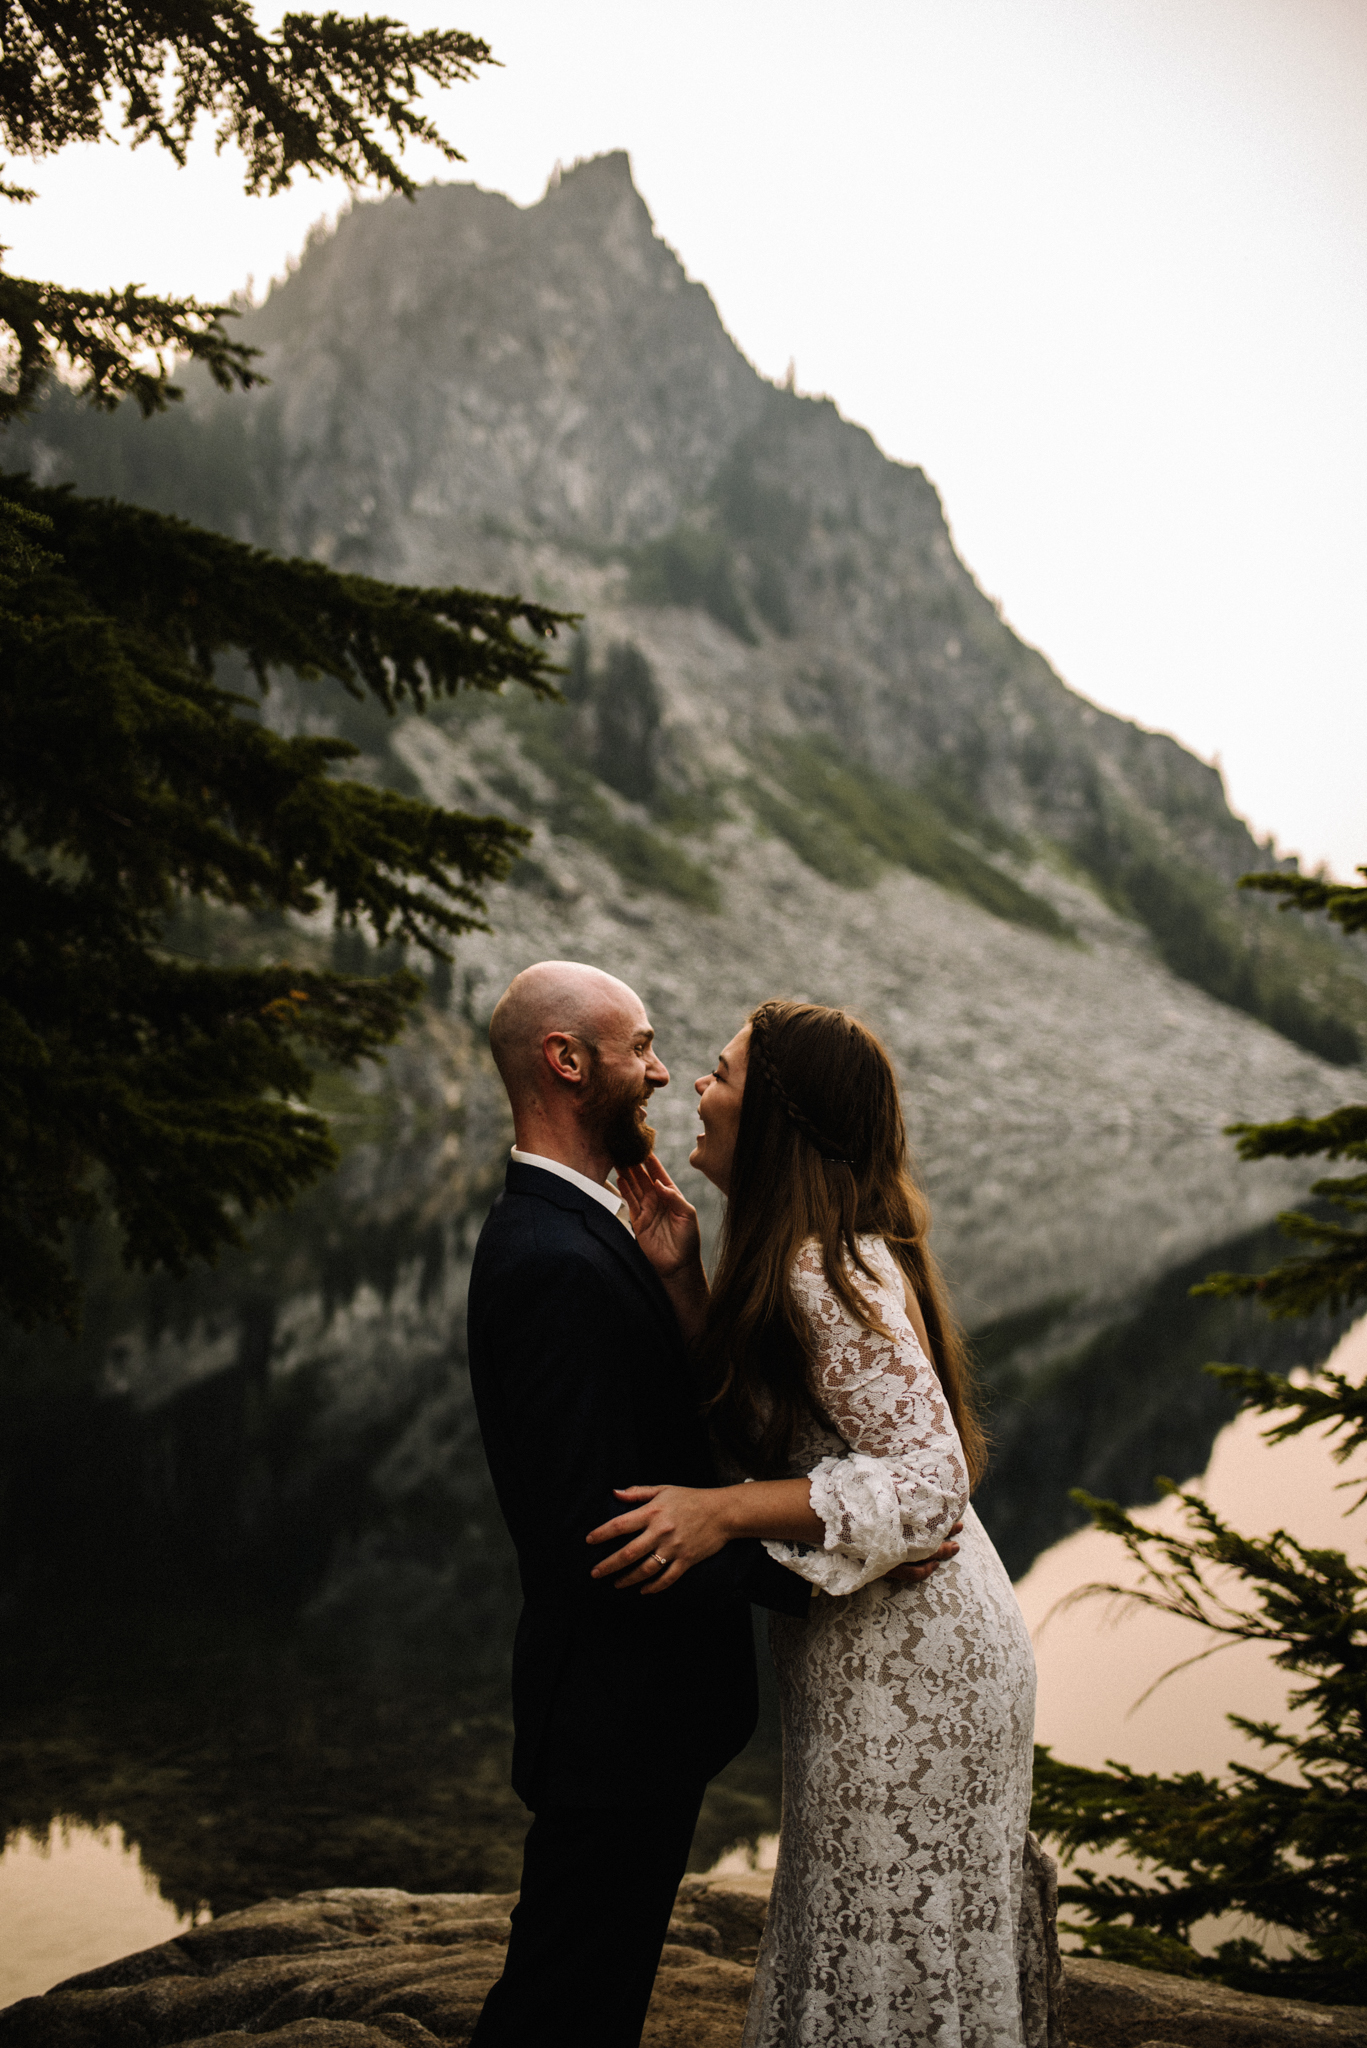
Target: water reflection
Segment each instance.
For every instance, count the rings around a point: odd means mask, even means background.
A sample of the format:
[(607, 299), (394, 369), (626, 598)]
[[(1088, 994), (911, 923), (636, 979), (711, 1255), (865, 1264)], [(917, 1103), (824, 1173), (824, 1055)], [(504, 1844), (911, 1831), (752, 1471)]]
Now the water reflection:
[(129, 1844), (118, 1827), (102, 1829), (54, 1823), (45, 1834), (17, 1833), (0, 1859), (0, 2006), (44, 1990), (66, 1976), (173, 1937), (193, 1923), (193, 1916), (181, 1914), (162, 1897), (153, 1876), (143, 1868), (136, 1846)]
[[(1117, 1758), (1142, 1772), (1221, 1771), (1231, 1758), (1264, 1769), (1271, 1754), (1227, 1722), (1227, 1714), (1294, 1725), (1285, 1703), (1292, 1681), (1275, 1667), (1269, 1647), (1256, 1643), (1235, 1643), (1185, 1670), (1173, 1669), (1212, 1647), (1211, 1634), (1179, 1618), (1102, 1599), (1061, 1606), (1072, 1589), (1098, 1581), (1136, 1585), (1140, 1573), (1116, 1541), (1088, 1527), (1050, 1548), (1016, 1586), (1034, 1640), (1040, 1676), (1036, 1738), (1070, 1762), (1096, 1769)], [(1262, 1537), (1284, 1527), (1303, 1543), (1341, 1550), (1357, 1565), (1367, 1557), (1367, 1510), (1348, 1512), (1367, 1478), (1367, 1462), (1360, 1453), (1345, 1465), (1336, 1464), (1326, 1432), (1316, 1429), (1275, 1447), (1263, 1440), (1270, 1419), (1245, 1412), (1219, 1434), (1207, 1471), (1193, 1484), (1215, 1510), (1242, 1533)], [(1367, 1319), (1345, 1337), (1331, 1358), (1334, 1369), (1358, 1381), (1367, 1369)], [(1179, 1506), (1168, 1499), (1135, 1515), (1154, 1529), (1187, 1533)]]

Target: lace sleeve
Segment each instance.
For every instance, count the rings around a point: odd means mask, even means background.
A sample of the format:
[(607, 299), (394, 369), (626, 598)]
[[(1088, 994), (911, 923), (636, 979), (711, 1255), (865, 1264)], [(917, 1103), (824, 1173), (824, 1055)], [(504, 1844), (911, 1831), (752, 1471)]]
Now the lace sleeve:
[[(932, 1554), (968, 1504), (969, 1480), (961, 1443), (938, 1379), (906, 1314), (899, 1268), (883, 1244), (866, 1246), (866, 1257), (881, 1279), (873, 1304), (890, 1336), (866, 1329), (850, 1315), (825, 1281), (819, 1247), (812, 1243), (802, 1249), (793, 1274), (797, 1296), (808, 1317), (816, 1341), (819, 1393), (829, 1418), (849, 1449), (821, 1460), (811, 1473), (811, 1503), (826, 1528), (824, 1549), (768, 1541), (765, 1548), (780, 1562), (830, 1593), (853, 1593), (896, 1565)], [(867, 1296), (874, 1293), (865, 1274), (857, 1273), (854, 1284)]]

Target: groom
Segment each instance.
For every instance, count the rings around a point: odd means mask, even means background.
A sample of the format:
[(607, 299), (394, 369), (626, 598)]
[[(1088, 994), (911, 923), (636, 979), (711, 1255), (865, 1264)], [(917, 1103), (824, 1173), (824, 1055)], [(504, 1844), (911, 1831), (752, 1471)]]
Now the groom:
[(514, 1788), (534, 1815), (525, 1845), (522, 1885), (503, 1975), (488, 1996), (470, 2048), (637, 2048), (659, 1958), (707, 1781), (746, 1745), (758, 1715), (750, 1602), (804, 1617), (809, 1588), (752, 1542), (732, 1542), (655, 1599), (592, 1577), (587, 1532), (622, 1511), (612, 1489), (636, 1483), (716, 1484), (697, 1395), (674, 1313), (654, 1270), (636, 1244), (608, 1172), (641, 1163), (654, 1142), (646, 1117), (652, 1091), (669, 1083), (641, 999), (618, 979), (579, 963), (543, 962), (517, 975), (493, 1012), (489, 1040), (513, 1110), (515, 1143), (505, 1185), (478, 1239), (469, 1292), (469, 1356), (473, 1391), (493, 1482), (517, 1550), (524, 1601), (513, 1653)]

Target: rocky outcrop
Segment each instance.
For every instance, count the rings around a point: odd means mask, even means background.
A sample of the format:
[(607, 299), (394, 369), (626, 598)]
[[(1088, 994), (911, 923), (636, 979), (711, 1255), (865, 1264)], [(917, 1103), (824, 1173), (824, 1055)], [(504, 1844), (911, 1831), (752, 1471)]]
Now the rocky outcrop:
[(1157, 2048), (1157, 2044), (1180, 2044), (1180, 2048), (1308, 2048), (1312, 2042), (1327, 2048), (1358, 2048), (1367, 2041), (1367, 2008), (1318, 2006), (1304, 2002), (1249, 1995), (1214, 1984), (1097, 1960), (1071, 1959), (1065, 1964), (1069, 1998), (1069, 2033), (1075, 2048)]
[[(335, 1889), (272, 1901), (207, 1923), (161, 1946), (94, 1970), (0, 2013), (0, 2048), (235, 2048), (245, 2037), (264, 2038), (276, 2048), (464, 2048), (490, 1983), (500, 1974), (515, 1894), (416, 1895), (392, 1890)], [(1367, 2011), (1259, 1998), (1119, 1965), (1073, 1959), (1066, 1964), (1070, 2037), (1076, 2048), (1332, 2048), (1367, 2048)], [(757, 1946), (767, 1912), (768, 1876), (686, 1880), (679, 1894), (643, 2039), (643, 2048), (738, 2048)]]
[[(24, 2000), (0, 2015), (0, 2048), (227, 2048), (247, 2035), (264, 2037), (280, 2048), (423, 2048), (424, 2043), (465, 2044), (490, 1985), (500, 1973), (515, 1895), (417, 1895), (391, 1890), (332, 1890), (272, 1901), (200, 1926), (170, 1942), (74, 1978), (42, 1997)], [(767, 1907), (767, 1880), (686, 1881), (670, 1928), (645, 2036), (646, 2048), (736, 2048), (750, 1989), (751, 1970)]]

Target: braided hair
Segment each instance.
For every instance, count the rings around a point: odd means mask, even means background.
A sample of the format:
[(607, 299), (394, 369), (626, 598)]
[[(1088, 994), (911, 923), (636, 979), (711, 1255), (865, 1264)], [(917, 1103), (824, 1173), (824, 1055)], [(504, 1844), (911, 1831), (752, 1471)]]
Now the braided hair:
[[(825, 1135), (789, 1091), (781, 1077), (768, 1043), (769, 1027), (779, 1010), (779, 1005), (770, 1003), (761, 1006), (752, 1014), (748, 1058), (749, 1065), (759, 1070), (772, 1094), (792, 1124), (822, 1157), (840, 1164), (851, 1165), (855, 1163), (843, 1146), (844, 1142)], [(849, 1020), (851, 1033), (858, 1028)]]
[(843, 1011), (815, 1004), (772, 1001), (753, 1012), (728, 1201), (700, 1353), (712, 1422), (721, 1446), (742, 1469), (762, 1477), (785, 1476), (805, 1423), (826, 1423), (817, 1388), (815, 1341), (791, 1281), (801, 1246), (818, 1241), (827, 1283), (850, 1315), (866, 1329), (883, 1327), (859, 1283), (881, 1284), (860, 1247), (860, 1237), (882, 1237), (920, 1305), (936, 1368), (975, 1482), (985, 1467), (985, 1444), (975, 1413), (969, 1355), (927, 1240), (930, 1209), (910, 1173), (897, 1078), (886, 1051), (866, 1027)]

